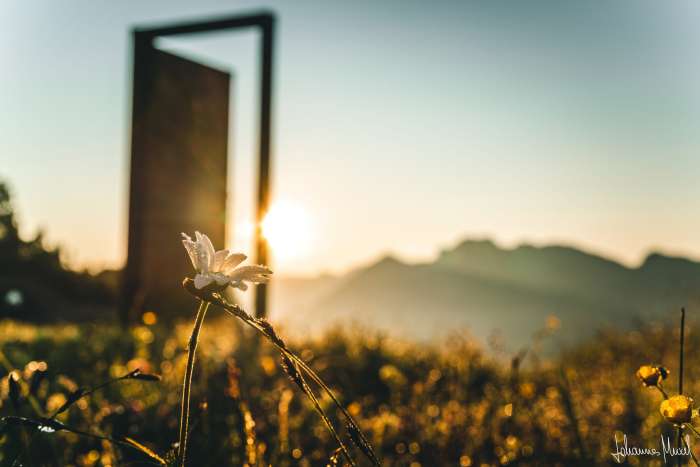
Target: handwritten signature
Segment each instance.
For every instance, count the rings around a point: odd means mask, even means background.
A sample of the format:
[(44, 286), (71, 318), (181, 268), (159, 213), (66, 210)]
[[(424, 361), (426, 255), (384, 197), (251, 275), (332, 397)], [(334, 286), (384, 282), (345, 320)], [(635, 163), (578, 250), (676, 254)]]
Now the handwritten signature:
[(629, 446), (626, 433), (624, 434), (621, 443), (618, 440), (617, 434), (614, 433), (615, 451), (611, 453), (616, 462), (623, 463), (626, 457), (637, 457), (642, 456), (659, 457), (663, 456), (664, 464), (667, 460), (667, 457), (682, 456), (690, 456), (689, 441), (689, 436), (685, 435), (685, 445), (682, 447), (674, 447), (669, 437), (664, 438), (662, 434), (660, 438), (660, 449), (653, 447), (645, 447)]

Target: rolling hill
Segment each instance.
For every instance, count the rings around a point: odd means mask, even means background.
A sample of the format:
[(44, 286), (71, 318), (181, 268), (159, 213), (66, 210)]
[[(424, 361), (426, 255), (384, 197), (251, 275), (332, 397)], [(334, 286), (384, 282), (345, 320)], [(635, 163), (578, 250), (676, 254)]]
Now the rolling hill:
[(388, 257), (339, 277), (324, 276), (317, 279), (280, 278), (273, 287), (273, 317), (278, 316), (293, 330), (303, 333), (313, 332), (334, 324), (354, 323), (413, 338), (428, 339), (446, 334), (455, 329), (466, 329), (483, 341), (495, 333), (501, 336), (511, 349), (525, 345), (552, 314), (562, 323), (557, 335), (563, 342), (572, 342), (592, 334), (601, 327), (610, 325), (628, 327), (640, 320), (660, 319), (683, 306), (692, 308), (700, 303), (700, 263), (686, 259), (651, 253), (639, 268), (629, 268), (614, 261), (570, 247), (522, 245), (512, 249), (501, 248), (488, 240), (466, 240), (452, 249), (443, 251), (433, 263), (410, 264)]

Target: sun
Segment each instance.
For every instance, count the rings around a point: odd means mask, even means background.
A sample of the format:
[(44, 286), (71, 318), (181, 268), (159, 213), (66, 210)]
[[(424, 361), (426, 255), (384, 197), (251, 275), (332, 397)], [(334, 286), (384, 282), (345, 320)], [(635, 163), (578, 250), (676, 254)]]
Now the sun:
[(273, 204), (264, 218), (261, 225), (262, 234), (270, 246), (276, 259), (281, 260), (286, 260), (302, 258), (307, 254), (313, 238), (313, 231), (308, 213), (301, 204), (291, 201), (280, 201)]

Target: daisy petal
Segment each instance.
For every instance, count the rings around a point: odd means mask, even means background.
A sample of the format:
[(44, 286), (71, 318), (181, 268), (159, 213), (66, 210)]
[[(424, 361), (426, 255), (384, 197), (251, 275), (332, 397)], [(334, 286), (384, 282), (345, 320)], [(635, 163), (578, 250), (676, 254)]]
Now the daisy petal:
[(219, 273), (214, 273), (212, 276), (217, 284), (217, 285), (222, 286), (227, 284), (230, 280), (226, 275)]
[(211, 242), (206, 235), (201, 234), (201, 233), (197, 231), (195, 232), (196, 242), (195, 240), (196, 248), (197, 262), (199, 267), (199, 271), (203, 273), (208, 273), (210, 270), (210, 266), (213, 254), (213, 245), (210, 251)]
[(215, 253), (213, 257), (211, 269), (212, 272), (222, 272), (222, 266), (224, 262), (228, 255), (228, 249), (223, 249), (225, 250), (220, 250)]
[(188, 254), (193, 266), (195, 270), (199, 270), (198, 263), (196, 243), (192, 241), (190, 237), (183, 233), (183, 238), (182, 242)]
[(269, 280), (268, 274), (273, 274), (271, 270), (264, 266), (258, 265), (252, 265), (250, 266), (243, 266), (234, 270), (229, 276), (232, 281), (247, 281), (255, 283), (263, 283)]
[(209, 270), (212, 271), (212, 265), (215, 253), (215, 249), (209, 237), (205, 234), (201, 234), (201, 243), (206, 252), (208, 259)]
[(202, 289), (211, 283), (213, 280), (211, 276), (202, 274), (197, 274), (194, 279), (194, 284), (196, 289)]
[(229, 274), (229, 273), (233, 272), (234, 268), (247, 259), (246, 255), (240, 253), (236, 253), (228, 256), (224, 261), (219, 271), (225, 274)]
[(228, 285), (246, 291), (249, 287), (249, 283), (259, 284), (268, 282), (272, 273), (270, 269), (262, 265), (239, 266), (243, 261), (247, 259), (246, 255), (240, 253), (230, 254), (228, 249), (216, 251), (209, 237), (195, 230), (194, 240), (188, 235), (182, 232), (182, 242), (197, 273), (194, 278), (194, 286), (201, 290), (212, 284), (216, 284), (222, 288)]

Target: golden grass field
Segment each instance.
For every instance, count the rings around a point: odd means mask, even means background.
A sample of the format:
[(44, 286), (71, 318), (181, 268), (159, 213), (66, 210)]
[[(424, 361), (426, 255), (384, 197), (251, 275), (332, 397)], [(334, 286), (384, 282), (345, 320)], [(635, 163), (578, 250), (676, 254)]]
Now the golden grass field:
[[(287, 343), (323, 377), (364, 430), (385, 466), (612, 465), (613, 436), (625, 434), (637, 445), (658, 446), (661, 434), (672, 436), (673, 428), (659, 415), (660, 392), (641, 386), (634, 373), (642, 363), (662, 363), (670, 370), (666, 391), (674, 393), (678, 354), (678, 326), (651, 324), (634, 332), (604, 331), (588, 342), (562, 351), (558, 357), (544, 358), (537, 352), (538, 342), (526, 353), (502, 357), (478, 346), (467, 334), (457, 333), (440, 343), (422, 344), (398, 341), (359, 329), (330, 331), (319, 338)], [(7, 321), (0, 323), (0, 341), (2, 377), (0, 415), (39, 417), (55, 411), (78, 386), (92, 387), (135, 368), (163, 376), (160, 382), (131, 380), (115, 383), (81, 400), (56, 418), (60, 422), (85, 432), (116, 437), (128, 436), (164, 456), (177, 438), (181, 386), (191, 322), (169, 327), (151, 320), (128, 330), (108, 325), (68, 325), (36, 326)], [(214, 312), (205, 324), (194, 373), (188, 466), (260, 465), (326, 465), (337, 446), (312, 407), (280, 368), (278, 355), (269, 344), (240, 329), (234, 321)], [(7, 424), (0, 435), (0, 465), (45, 466), (89, 466), (152, 465), (151, 459), (136, 450), (63, 431), (47, 433)], [(700, 389), (697, 342), (691, 325), (686, 333), (686, 393), (691, 395)], [(662, 465), (664, 460), (628, 457), (629, 464)], [(340, 420), (327, 396), (320, 401), (334, 421)], [(20, 384), (14, 390), (9, 387), (8, 372), (13, 370)]]

